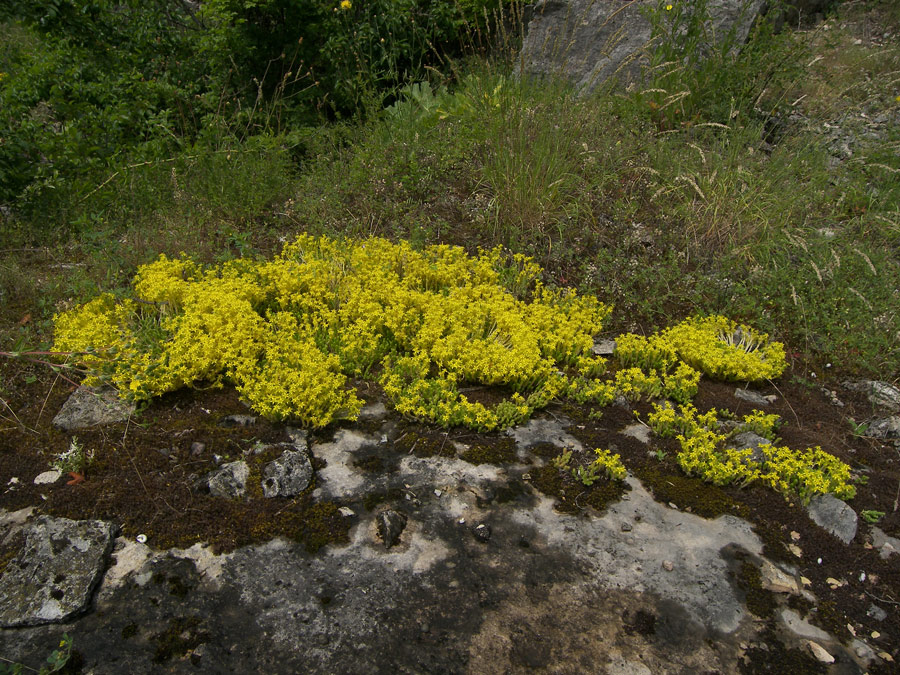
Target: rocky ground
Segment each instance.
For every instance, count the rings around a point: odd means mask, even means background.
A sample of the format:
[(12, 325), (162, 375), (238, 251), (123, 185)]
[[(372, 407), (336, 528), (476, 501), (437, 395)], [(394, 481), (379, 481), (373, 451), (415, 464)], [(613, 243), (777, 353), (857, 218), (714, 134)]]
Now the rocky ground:
[[(816, 499), (810, 508), (762, 488), (717, 488), (682, 475), (673, 461), (675, 446), (636, 421), (632, 407), (645, 418), (649, 405), (611, 406), (595, 421), (585, 409), (555, 405), (522, 427), (495, 434), (437, 430), (403, 420), (386, 410), (379, 392), (361, 382), (359, 394), (369, 402), (360, 421), (311, 433), (254, 418), (230, 390), (190, 391), (167, 396), (138, 413), (61, 386), (23, 391), (13, 403), (21, 425), (5, 425), (0, 438), (2, 545), (0, 552), (0, 656), (37, 668), (66, 632), (73, 640), (72, 672), (553, 672), (660, 673), (689, 672), (894, 673), (900, 650), (900, 515), (896, 509), (900, 479), (900, 394), (886, 383), (819, 384), (789, 376), (755, 391), (704, 381), (695, 403), (701, 411), (713, 406), (744, 415), (755, 407), (782, 415), (782, 443), (795, 447), (818, 445), (848, 461), (862, 481), (851, 503)], [(587, 488), (549, 462), (564, 450), (589, 451), (598, 446), (619, 452), (630, 473), (623, 485), (603, 480)], [(95, 458), (80, 474), (57, 476), (48, 472), (53, 457), (69, 449), (73, 435)], [(858, 515), (873, 511), (885, 512), (876, 525)]]

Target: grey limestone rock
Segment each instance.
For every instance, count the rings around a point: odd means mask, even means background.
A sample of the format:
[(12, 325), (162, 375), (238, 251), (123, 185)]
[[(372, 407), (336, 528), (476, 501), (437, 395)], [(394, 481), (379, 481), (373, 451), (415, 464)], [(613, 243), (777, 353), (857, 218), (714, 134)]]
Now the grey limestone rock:
[(734, 436), (729, 443), (729, 446), (738, 450), (751, 449), (752, 453), (751, 457), (752, 461), (759, 463), (766, 461), (767, 458), (760, 446), (766, 444), (771, 444), (769, 440), (753, 432), (747, 431)]
[(93, 592), (102, 577), (114, 540), (115, 525), (101, 521), (75, 521), (63, 518), (41, 516), (23, 530), (24, 544), (18, 555), (7, 566), (0, 578), (0, 624), (4, 627), (20, 627), (62, 622), (85, 611), (89, 606)]
[(739, 387), (735, 391), (735, 397), (737, 398), (758, 406), (765, 406), (769, 405), (769, 400), (764, 396), (757, 392)]
[(807, 508), (810, 518), (818, 525), (838, 538), (845, 544), (849, 544), (856, 535), (858, 519), (854, 510), (844, 502), (830, 494), (825, 494), (814, 497)]
[(300, 493), (308, 487), (312, 478), (313, 470), (309, 457), (305, 452), (294, 450), (286, 450), (279, 458), (267, 464), (263, 470), (262, 481), (263, 493), (265, 497), (292, 497)]
[(864, 435), (871, 438), (890, 440), (891, 439), (900, 439), (900, 416), (894, 416), (875, 420), (869, 423)]
[(54, 426), (69, 431), (105, 424), (112, 424), (126, 421), (134, 412), (134, 406), (120, 400), (115, 390), (108, 388), (96, 389), (85, 387), (79, 387), (66, 401), (53, 420)]
[(900, 411), (900, 390), (888, 383), (879, 381), (866, 380), (856, 382), (852, 381), (847, 381), (842, 384), (848, 389), (864, 393), (873, 405), (881, 406), (894, 412)]
[[(647, 64), (646, 56), (653, 32), (645, 12), (657, 6), (655, 0), (639, 0), (632, 2), (617, 0), (541, 0), (535, 4), (523, 43), (520, 64), (525, 75), (556, 75), (566, 78), (585, 94), (611, 78), (627, 83), (641, 80), (641, 67)], [(710, 0), (708, 8), (712, 23), (708, 33), (721, 39), (733, 31), (735, 45), (745, 44), (753, 24), (765, 5), (764, 0)]]
[(207, 481), (210, 493), (214, 496), (234, 498), (242, 496), (246, 493), (249, 468), (245, 461), (235, 461), (224, 464), (210, 473), (207, 477)]

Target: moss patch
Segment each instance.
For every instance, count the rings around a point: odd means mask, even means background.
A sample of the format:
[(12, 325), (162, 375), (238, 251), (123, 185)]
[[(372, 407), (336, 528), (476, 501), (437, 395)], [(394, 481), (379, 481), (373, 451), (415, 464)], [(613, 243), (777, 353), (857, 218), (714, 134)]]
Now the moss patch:
[(747, 507), (729, 496), (725, 491), (718, 487), (697, 479), (678, 474), (665, 473), (653, 465), (634, 468), (638, 478), (651, 489), (657, 501), (676, 504), (681, 509), (689, 509), (693, 513), (708, 518), (714, 518), (726, 514), (747, 517), (749, 513)]
[(771, 618), (778, 606), (777, 600), (772, 592), (765, 590), (762, 586), (762, 580), (759, 568), (748, 560), (744, 560), (741, 564), (737, 573), (737, 585), (744, 591), (746, 604), (750, 612), (760, 618)]
[(504, 437), (485, 443), (475, 445), (465, 451), (460, 455), (461, 459), (475, 465), (486, 464), (504, 464), (513, 463), (517, 461), (516, 449), (516, 445), (513, 439)]
[(622, 495), (631, 489), (627, 484), (617, 481), (599, 480), (589, 487), (584, 486), (573, 478), (569, 472), (557, 468), (550, 463), (531, 472), (531, 482), (541, 493), (557, 498), (555, 509), (563, 513), (579, 513), (587, 507), (591, 507), (602, 513), (609, 504), (621, 499)]

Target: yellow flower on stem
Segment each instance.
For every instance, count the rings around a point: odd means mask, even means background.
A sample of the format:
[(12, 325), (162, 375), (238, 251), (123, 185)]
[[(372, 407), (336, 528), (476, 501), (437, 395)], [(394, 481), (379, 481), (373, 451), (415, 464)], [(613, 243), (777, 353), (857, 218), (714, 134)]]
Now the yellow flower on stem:
[(348, 10), (352, 8), (352, 3), (348, 0), (342, 0), (340, 4), (340, 9), (343, 10)]

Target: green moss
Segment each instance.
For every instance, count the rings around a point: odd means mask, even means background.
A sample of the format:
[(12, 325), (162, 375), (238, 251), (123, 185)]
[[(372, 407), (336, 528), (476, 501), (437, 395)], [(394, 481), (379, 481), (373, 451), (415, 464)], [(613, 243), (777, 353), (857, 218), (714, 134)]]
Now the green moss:
[(749, 511), (746, 506), (730, 497), (724, 490), (699, 479), (661, 471), (658, 466), (646, 465), (635, 469), (635, 474), (653, 493), (657, 501), (664, 503), (675, 503), (681, 510), (689, 508), (692, 513), (708, 518), (714, 518), (724, 514), (748, 517)]
[(560, 448), (557, 446), (549, 442), (540, 442), (528, 447), (528, 450), (533, 454), (538, 457), (546, 459), (552, 459), (556, 457), (560, 454)]
[(516, 445), (514, 440), (508, 437), (505, 437), (494, 440), (492, 442), (484, 443), (473, 446), (460, 455), (461, 459), (470, 463), (478, 465), (483, 464), (504, 464), (513, 463), (517, 460), (516, 451)]
[(394, 442), (394, 448), (399, 452), (407, 454), (413, 454), (419, 457), (425, 457), (438, 456), (445, 453), (452, 454), (453, 450), (453, 446), (448, 444), (446, 435), (441, 434), (440, 438), (412, 431), (408, 431)]
[(748, 560), (744, 560), (741, 564), (737, 574), (737, 584), (744, 591), (746, 605), (751, 613), (760, 618), (771, 618), (778, 606), (777, 600), (772, 592), (765, 590), (762, 586), (762, 580), (759, 568)]
[(301, 537), (307, 551), (313, 553), (317, 551), (324, 546), (333, 543), (344, 543), (348, 541), (349, 522), (340, 512), (337, 504), (330, 502), (325, 502), (314, 505), (305, 512)]
[(137, 634), (138, 630), (137, 623), (131, 622), (122, 628), (121, 634), (123, 639), (129, 639)]
[(601, 513), (609, 504), (621, 499), (622, 495), (630, 489), (628, 485), (620, 481), (597, 480), (591, 487), (586, 487), (574, 479), (569, 472), (561, 470), (550, 464), (531, 471), (531, 484), (543, 494), (557, 498), (555, 509), (563, 513), (578, 513), (590, 506)]
[(788, 649), (773, 630), (767, 629), (759, 636), (759, 641), (751, 645), (745, 652), (745, 657), (738, 662), (740, 672), (747, 675), (756, 675), (760, 673), (769, 673), (775, 675), (812, 675), (827, 672), (823, 664), (816, 661), (807, 651), (798, 649)]

